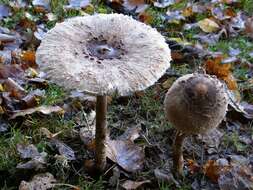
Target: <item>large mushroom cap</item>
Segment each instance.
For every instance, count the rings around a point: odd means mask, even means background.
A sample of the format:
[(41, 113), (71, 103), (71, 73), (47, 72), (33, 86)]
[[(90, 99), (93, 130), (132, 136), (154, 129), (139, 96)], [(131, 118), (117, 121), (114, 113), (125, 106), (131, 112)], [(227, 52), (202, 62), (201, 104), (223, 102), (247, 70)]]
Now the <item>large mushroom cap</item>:
[(204, 74), (188, 74), (176, 80), (168, 91), (164, 102), (165, 106), (165, 110), (167, 119), (180, 131), (186, 134), (193, 134), (204, 133), (213, 128), (217, 127), (222, 120), (225, 116), (227, 108), (228, 102), (224, 87), (222, 83), (216, 78), (212, 76)]
[(135, 20), (128, 16), (117, 14), (99, 14), (97, 15), (71, 18), (62, 23), (58, 24), (51, 30), (46, 35), (36, 53), (36, 60), (42, 70), (46, 72), (49, 78), (55, 83), (68, 89), (75, 89), (98, 95), (108, 95), (116, 93), (123, 96), (128, 95), (135, 91), (142, 90), (151, 85), (161, 77), (170, 65), (171, 56), (170, 55), (170, 50), (163, 37), (154, 29), (149, 26)]

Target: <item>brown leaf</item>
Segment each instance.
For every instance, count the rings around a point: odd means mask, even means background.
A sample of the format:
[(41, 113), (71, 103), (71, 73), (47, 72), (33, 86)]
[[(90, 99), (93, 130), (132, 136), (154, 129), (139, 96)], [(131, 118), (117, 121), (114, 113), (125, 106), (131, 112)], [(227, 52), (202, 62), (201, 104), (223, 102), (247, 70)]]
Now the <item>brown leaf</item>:
[(142, 12), (138, 14), (138, 20), (146, 24), (151, 24), (153, 20), (153, 19), (152, 15), (146, 12)]
[(222, 56), (218, 56), (213, 59), (208, 59), (205, 63), (205, 68), (208, 74), (215, 75), (220, 79), (224, 80), (226, 83), (229, 89), (233, 90), (237, 90), (237, 87), (238, 89), (237, 83), (231, 72), (231, 64), (222, 64), (223, 57)]
[(140, 133), (141, 129), (136, 127), (130, 127), (132, 128), (128, 128), (120, 137), (119, 136), (117, 140), (128, 140), (133, 142), (135, 140), (140, 137)]
[(23, 72), (22, 68), (18, 65), (6, 65), (0, 64), (0, 79), (6, 79), (10, 77), (11, 78), (21, 78), (23, 76)]
[(230, 165), (229, 167), (228, 163), (223, 163), (217, 160), (218, 161), (212, 160), (208, 160), (204, 166), (203, 167), (204, 174), (212, 181), (216, 183), (218, 182), (218, 179), (220, 175), (224, 172), (229, 170), (230, 169)]
[(23, 51), (21, 55), (21, 61), (25, 63), (22, 64), (22, 68), (25, 69), (29, 68), (30, 67), (34, 67), (34, 68), (36, 67), (35, 58), (35, 52), (33, 51)]
[(251, 38), (253, 38), (253, 16), (252, 18), (248, 18), (245, 23), (245, 33)]
[(226, 171), (219, 176), (218, 182), (220, 189), (225, 190), (236, 190), (243, 189), (248, 190), (252, 189), (253, 185), (253, 177), (252, 166), (250, 165), (246, 165), (236, 164), (232, 166), (232, 168)]
[(140, 181), (138, 181), (126, 180), (122, 185), (123, 188), (127, 190), (134, 190), (140, 187), (144, 184), (148, 183), (152, 183), (151, 182), (150, 180)]
[(59, 113), (63, 113), (63, 109), (61, 107), (57, 106), (38, 106), (40, 107), (25, 109), (27, 110), (20, 110), (14, 111), (14, 114), (9, 118), (11, 119), (15, 119), (15, 118), (20, 116), (24, 117), (23, 116), (32, 114), (36, 112), (41, 112), (39, 113), (45, 114), (47, 115), (52, 113), (54, 112)]
[(17, 83), (11, 78), (9, 78), (5, 80), (4, 85), (4, 91), (9, 92), (10, 92), (10, 96), (13, 97), (14, 97), (20, 100), (21, 99), (26, 95), (26, 91)]
[(196, 161), (191, 159), (187, 159), (187, 165), (189, 170), (191, 174), (194, 174), (199, 172), (201, 168), (200, 167)]
[(141, 169), (142, 169), (144, 160), (144, 154), (143, 150), (132, 142), (131, 141), (113, 140), (107, 140), (106, 145), (106, 156), (114, 162), (118, 164), (120, 166), (125, 170), (129, 172), (135, 172)]
[(131, 11), (135, 11), (137, 13), (143, 12), (144, 10), (148, 8), (149, 5), (146, 4), (145, 0), (124, 0), (123, 5), (125, 10)]
[(45, 174), (39, 174), (34, 176), (30, 182), (22, 181), (19, 187), (19, 190), (45, 190), (53, 188), (56, 185), (52, 184), (56, 182), (56, 180), (52, 174), (48, 173), (43, 173)]

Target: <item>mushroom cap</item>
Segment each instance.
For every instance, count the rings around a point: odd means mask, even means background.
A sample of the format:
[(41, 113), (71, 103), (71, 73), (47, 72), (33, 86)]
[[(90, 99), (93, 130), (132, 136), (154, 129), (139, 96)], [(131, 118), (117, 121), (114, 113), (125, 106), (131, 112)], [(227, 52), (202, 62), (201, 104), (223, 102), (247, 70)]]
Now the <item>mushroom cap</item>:
[(46, 34), (39, 47), (36, 53), (36, 60), (42, 71), (46, 72), (48, 77), (53, 82), (70, 90), (74, 89), (97, 95), (108, 95), (117, 94), (123, 96), (129, 95), (135, 91), (143, 90), (153, 84), (163, 75), (167, 68), (169, 68), (171, 59), (170, 50), (163, 37), (158, 31), (143, 23), (139, 22), (128, 16), (120, 14), (96, 14), (98, 15), (71, 18), (57, 25)]
[(228, 101), (224, 86), (215, 76), (211, 76), (206, 74), (196, 74), (188, 74), (183, 76), (176, 80), (168, 91), (165, 98), (164, 104), (165, 108), (165, 112), (167, 120), (173, 124), (175, 128), (183, 133), (188, 134), (198, 134), (204, 133), (218, 126), (225, 116), (227, 111)]

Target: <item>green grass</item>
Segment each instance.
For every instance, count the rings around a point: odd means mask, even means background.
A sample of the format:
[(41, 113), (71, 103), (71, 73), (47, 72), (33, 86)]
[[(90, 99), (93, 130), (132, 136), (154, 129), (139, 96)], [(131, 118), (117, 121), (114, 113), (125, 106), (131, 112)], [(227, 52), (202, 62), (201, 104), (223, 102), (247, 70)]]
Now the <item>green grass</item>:
[(229, 146), (233, 147), (236, 151), (240, 152), (244, 152), (249, 148), (248, 145), (243, 144), (245, 143), (240, 142), (238, 133), (236, 132), (232, 132), (234, 133), (227, 135), (229, 134), (225, 134), (224, 139), (224, 141), (223, 141), (226, 147), (230, 147)]
[(0, 171), (2, 170), (6, 170), (10, 171), (14, 170), (16, 166), (19, 162), (20, 160), (18, 155), (16, 151), (16, 145), (20, 143), (20, 144), (24, 144), (28, 142), (28, 139), (23, 135), (19, 129), (16, 129), (12, 128), (10, 132), (0, 136)]
[(252, 16), (253, 10), (253, 0), (241, 0), (241, 4), (243, 4), (243, 10), (247, 12), (248, 14)]
[(220, 40), (219, 42), (212, 46), (209, 46), (209, 49), (212, 51), (220, 51), (224, 53), (224, 54), (228, 54), (230, 48), (232, 48), (236, 49), (236, 48), (240, 49), (241, 53), (240, 52), (239, 57), (247, 59), (250, 61), (253, 61), (253, 60), (249, 55), (249, 53), (253, 51), (253, 44), (248, 38), (244, 37), (236, 37), (238, 38), (234, 38), (227, 40)]
[(45, 99), (43, 101), (42, 99), (42, 104), (45, 105), (51, 105), (63, 102), (65, 96), (65, 92), (63, 88), (54, 84), (49, 84), (49, 86), (44, 90), (46, 91), (45, 95)]

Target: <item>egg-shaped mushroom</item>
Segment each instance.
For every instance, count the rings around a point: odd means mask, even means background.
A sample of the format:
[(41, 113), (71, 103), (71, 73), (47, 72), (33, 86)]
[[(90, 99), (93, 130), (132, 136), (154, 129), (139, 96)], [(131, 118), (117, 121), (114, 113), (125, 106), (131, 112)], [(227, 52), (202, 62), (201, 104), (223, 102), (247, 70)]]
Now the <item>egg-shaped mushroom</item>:
[(166, 119), (178, 130), (173, 146), (173, 153), (174, 169), (177, 173), (182, 174), (183, 172), (183, 157), (182, 153), (183, 141), (186, 136), (194, 134), (201, 134), (205, 133), (214, 128), (218, 126), (225, 116), (226, 114), (228, 102), (226, 93), (223, 85), (215, 76), (211, 76), (206, 74), (201, 74), (195, 73), (185, 75), (176, 80), (167, 92), (164, 103), (165, 109)]

